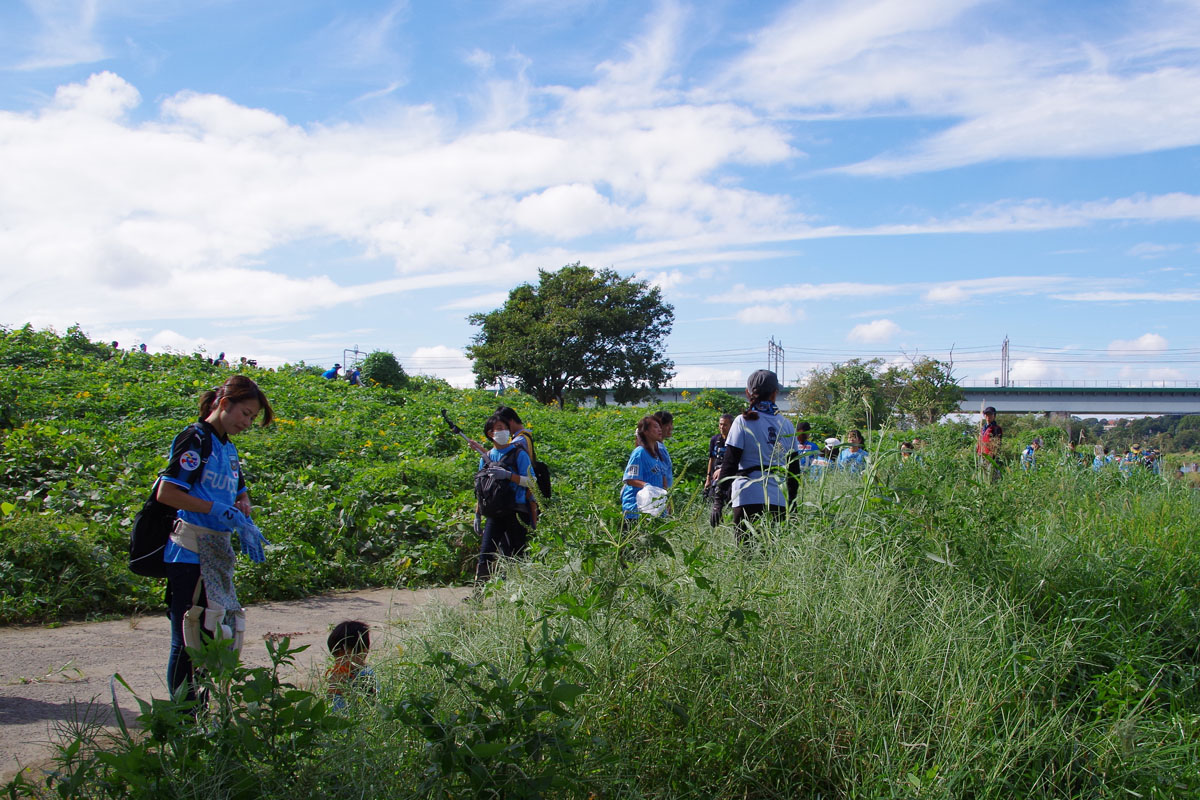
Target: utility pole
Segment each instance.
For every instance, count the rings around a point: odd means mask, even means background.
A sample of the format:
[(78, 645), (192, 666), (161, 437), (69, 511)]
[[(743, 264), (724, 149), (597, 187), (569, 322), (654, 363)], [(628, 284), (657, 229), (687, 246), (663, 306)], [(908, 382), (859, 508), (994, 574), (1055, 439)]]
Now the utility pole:
[(357, 343), (352, 349), (346, 347), (343, 351), (343, 357), (342, 364), (348, 373), (351, 367), (360, 365), (360, 364), (365, 353), (359, 350)]
[(1009, 348), (1009, 338), (1006, 336), (1002, 344), (1001, 359), (1001, 386), (1006, 388), (1010, 386), (1010, 378), (1011, 372)]
[(781, 342), (776, 343), (773, 337), (769, 341), (767, 357), (768, 368), (776, 373), (780, 378), (781, 382), (784, 380), (783, 375), (785, 367), (785, 358), (784, 349)]

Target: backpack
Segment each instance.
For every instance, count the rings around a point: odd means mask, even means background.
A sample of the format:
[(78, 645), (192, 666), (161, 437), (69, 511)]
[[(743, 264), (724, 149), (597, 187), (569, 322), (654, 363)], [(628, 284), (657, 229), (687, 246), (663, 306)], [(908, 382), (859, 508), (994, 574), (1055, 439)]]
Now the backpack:
[[(147, 499), (134, 520), (130, 533), (129, 548), (129, 567), (134, 574), (154, 578), (166, 578), (166, 573), (163, 552), (174, 526), (177, 509), (157, 501), (156, 496), (162, 472), (154, 483)], [(188, 428), (194, 427), (200, 432), (201, 440), (200, 456), (202, 465), (192, 473), (191, 482), (198, 480), (212, 451), (211, 435), (197, 422)], [(174, 442), (171, 449), (174, 457)]]
[(490, 517), (515, 510), (516, 506), (514, 485), (507, 475), (518, 471), (516, 463), (520, 449), (514, 447), (510, 452), (505, 454), (498, 463), (485, 459), (485, 465), (475, 474), (475, 492), (481, 515)]
[(551, 499), (551, 483), (549, 467), (543, 462), (537, 459), (536, 454), (536, 449), (531, 438), (525, 437), (530, 446), (531, 461), (534, 478), (541, 496), (546, 499)]

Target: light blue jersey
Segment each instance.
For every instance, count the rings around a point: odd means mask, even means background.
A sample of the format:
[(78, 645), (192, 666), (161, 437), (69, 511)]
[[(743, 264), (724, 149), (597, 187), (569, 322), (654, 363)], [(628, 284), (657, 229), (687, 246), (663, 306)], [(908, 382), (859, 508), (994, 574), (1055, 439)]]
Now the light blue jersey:
[(800, 454), (799, 465), (802, 470), (808, 470), (812, 465), (814, 460), (820, 452), (820, 448), (817, 444), (811, 441), (800, 442), (797, 440), (796, 449)]
[[(664, 457), (656, 458), (642, 446), (638, 446), (632, 452), (626, 467), (622, 480), (639, 480), (662, 489), (669, 489), (672, 485), (672, 474), (669, 467), (669, 463)], [(639, 489), (624, 483), (621, 492), (622, 508), (626, 519), (638, 519), (640, 515), (638, 511), (636, 496)], [(660, 457), (664, 451), (661, 443), (658, 444)]]
[(854, 475), (862, 473), (866, 469), (869, 458), (869, 453), (863, 449), (852, 451), (848, 448), (840, 451), (838, 458), (838, 468)]
[[(232, 506), (245, 487), (236, 446), (228, 438), (223, 441), (207, 423), (202, 423), (205, 435), (211, 439), (211, 453), (206, 461), (201, 461), (202, 446), (201, 433), (193, 426), (176, 438), (172, 446), (171, 461), (161, 480), (176, 485), (197, 499)], [(231, 531), (229, 524), (216, 515), (180, 510), (176, 514), (184, 522), (217, 531)], [(162, 556), (167, 563), (199, 563), (199, 555), (169, 540)], [(199, 480), (195, 479), (196, 471), (200, 471)]]

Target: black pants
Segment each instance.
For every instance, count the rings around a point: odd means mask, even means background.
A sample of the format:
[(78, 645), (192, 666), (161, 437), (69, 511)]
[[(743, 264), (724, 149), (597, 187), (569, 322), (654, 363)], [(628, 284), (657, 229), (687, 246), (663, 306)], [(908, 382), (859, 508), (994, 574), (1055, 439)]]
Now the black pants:
[(531, 526), (531, 517), (529, 511), (511, 511), (487, 517), (481, 536), (481, 547), (477, 563), (475, 578), (477, 582), (486, 582), (491, 576), (498, 553), (510, 558), (517, 558), (525, 553), (528, 543), (528, 531)]
[(784, 519), (787, 510), (784, 506), (757, 504), (748, 504), (734, 507), (732, 517), (735, 528), (735, 534), (738, 544), (743, 545), (749, 542), (749, 533), (746, 526), (746, 520), (761, 515), (766, 511), (776, 522)]
[[(201, 572), (199, 564), (166, 563), (168, 612), (171, 628), (171, 641), (167, 672), (168, 685), (173, 697), (178, 687), (187, 682), (187, 700), (194, 700), (196, 696), (194, 668), (184, 645), (183, 627), (184, 615), (191, 607), (196, 584), (200, 580)], [(206, 595), (202, 588), (197, 604), (206, 606)], [(202, 626), (202, 636), (208, 637)]]

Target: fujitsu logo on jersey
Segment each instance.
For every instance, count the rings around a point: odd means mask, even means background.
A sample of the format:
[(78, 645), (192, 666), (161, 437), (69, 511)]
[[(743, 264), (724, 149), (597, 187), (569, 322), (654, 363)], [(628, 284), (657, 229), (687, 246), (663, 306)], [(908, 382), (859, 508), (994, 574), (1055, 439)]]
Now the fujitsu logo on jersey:
[(210, 470), (205, 472), (203, 477), (202, 484), (205, 488), (220, 492), (233, 492), (237, 490), (238, 484), (238, 478), (236, 475), (222, 474)]

